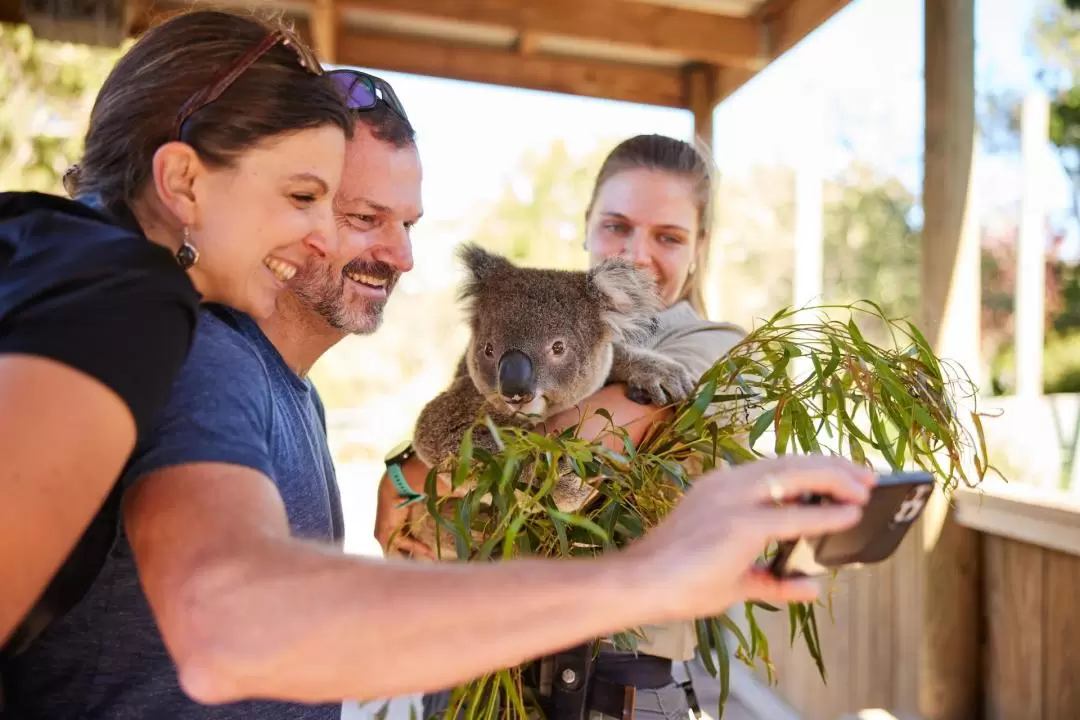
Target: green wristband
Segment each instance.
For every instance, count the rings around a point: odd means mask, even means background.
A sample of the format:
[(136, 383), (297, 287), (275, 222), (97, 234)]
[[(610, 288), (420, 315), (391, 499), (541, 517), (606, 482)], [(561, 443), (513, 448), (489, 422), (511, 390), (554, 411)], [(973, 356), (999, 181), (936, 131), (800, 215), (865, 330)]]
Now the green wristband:
[(397, 506), (399, 509), (406, 507), (423, 500), (427, 497), (424, 494), (415, 492), (407, 483), (399, 464), (394, 463), (387, 466), (389, 476), (400, 497), (406, 500)]
[(385, 460), (387, 471), (393, 485), (399, 496), (406, 500), (398, 508), (403, 508), (426, 499), (426, 495), (417, 492), (408, 485), (401, 468), (401, 464), (410, 458), (415, 452), (411, 441), (404, 441), (392, 450), (387, 456)]

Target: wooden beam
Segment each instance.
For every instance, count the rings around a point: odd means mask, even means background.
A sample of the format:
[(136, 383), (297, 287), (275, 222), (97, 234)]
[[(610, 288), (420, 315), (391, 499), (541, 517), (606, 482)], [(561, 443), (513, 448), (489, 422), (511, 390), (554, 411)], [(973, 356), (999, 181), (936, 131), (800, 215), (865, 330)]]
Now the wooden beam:
[(671, 107), (683, 107), (681, 77), (677, 71), (539, 55), (523, 55), (511, 49), (501, 50), (374, 34), (348, 33), (339, 42), (339, 60), (342, 64), (454, 79)]
[(20, 24), (26, 22), (25, 16), (23, 12), (20, 0), (0, 0), (0, 23), (11, 24)]
[[(760, 23), (763, 35), (763, 65), (773, 62), (800, 42), (849, 4), (850, 0), (773, 0), (764, 4), (756, 14), (752, 16), (753, 21)], [(746, 67), (732, 66), (722, 68), (719, 82), (718, 103), (723, 101), (752, 79), (761, 67)]]
[(827, 22), (838, 12), (849, 4), (850, 0), (787, 0), (774, 6), (762, 19), (766, 28), (768, 58), (770, 62), (782, 56), (809, 35)]
[(690, 61), (701, 61), (737, 67), (761, 68), (761, 33), (757, 24), (747, 19), (625, 0), (342, 0), (341, 7), (354, 11), (366, 10), (511, 28), (552, 36), (608, 43), (630, 49), (637, 48), (678, 54)]

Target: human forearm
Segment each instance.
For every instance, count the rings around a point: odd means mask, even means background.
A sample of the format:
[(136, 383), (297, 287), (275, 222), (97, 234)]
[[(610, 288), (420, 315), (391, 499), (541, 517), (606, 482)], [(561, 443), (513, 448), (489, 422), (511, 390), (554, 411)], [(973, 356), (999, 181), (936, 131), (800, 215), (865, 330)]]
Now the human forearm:
[[(612, 425), (625, 431), (635, 444), (641, 441), (650, 427), (670, 417), (672, 409), (637, 403), (626, 397), (626, 384), (616, 383), (607, 386), (580, 402), (577, 406), (546, 419), (540, 429), (550, 435), (580, 424), (578, 436), (589, 440), (602, 439), (604, 444), (615, 450), (623, 451), (624, 447), (621, 436), (612, 432)], [(599, 409), (606, 410), (612, 421), (595, 412)]]
[[(645, 592), (628, 597), (626, 592), (642, 569), (615, 557), (567, 562), (533, 560), (466, 566), (446, 563), (388, 562), (344, 556), (320, 547), (283, 540), (269, 544), (226, 572), (218, 572), (199, 592), (200, 619), (187, 638), (203, 651), (182, 666), (182, 683), (198, 699), (209, 702), (264, 697), (310, 702), (377, 697), (440, 689), (598, 636), (657, 619)], [(281, 613), (282, 608), (304, 607), (305, 613)]]
[(714, 614), (745, 596), (771, 602), (812, 599), (815, 594), (799, 584), (784, 584), (748, 570), (769, 537), (780, 539), (831, 532), (851, 525), (859, 515), (838, 504), (795, 509), (774, 506), (770, 501), (817, 491), (843, 502), (865, 502), (866, 491), (855, 487), (853, 477), (862, 471), (839, 459), (807, 456), (755, 463), (697, 479), (688, 502), (680, 502), (666, 521), (626, 549), (597, 560), (517, 560), (488, 564), (387, 562), (343, 555), (338, 549), (291, 538), (284, 506), (270, 479), (250, 469), (214, 463), (179, 466), (147, 475), (127, 492), (124, 520), (142, 585), (185, 690), (198, 701), (220, 703), (249, 697), (336, 702), (346, 698), (372, 698), (440, 688), (624, 628)]

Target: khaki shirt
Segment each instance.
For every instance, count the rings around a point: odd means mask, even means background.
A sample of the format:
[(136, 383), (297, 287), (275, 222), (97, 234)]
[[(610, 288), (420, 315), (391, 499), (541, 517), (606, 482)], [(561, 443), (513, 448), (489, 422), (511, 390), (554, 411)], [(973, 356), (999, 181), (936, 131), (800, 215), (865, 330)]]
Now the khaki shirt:
[[(648, 347), (684, 364), (696, 380), (746, 336), (745, 331), (731, 323), (714, 322), (701, 318), (687, 301), (681, 301), (663, 311), (659, 316), (660, 327), (650, 340)], [(638, 639), (638, 652), (674, 660), (693, 660), (697, 641), (693, 621), (664, 625), (647, 625), (640, 628), (645, 637)]]

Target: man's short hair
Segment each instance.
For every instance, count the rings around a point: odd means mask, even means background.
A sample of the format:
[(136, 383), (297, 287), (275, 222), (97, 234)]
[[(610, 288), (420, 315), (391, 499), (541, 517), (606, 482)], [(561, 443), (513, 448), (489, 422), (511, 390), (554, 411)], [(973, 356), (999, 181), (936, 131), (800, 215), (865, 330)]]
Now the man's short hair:
[(358, 111), (354, 113), (357, 121), (365, 125), (376, 140), (389, 144), (397, 149), (404, 149), (415, 145), (415, 131), (412, 125), (381, 101), (373, 108), (369, 110)]

